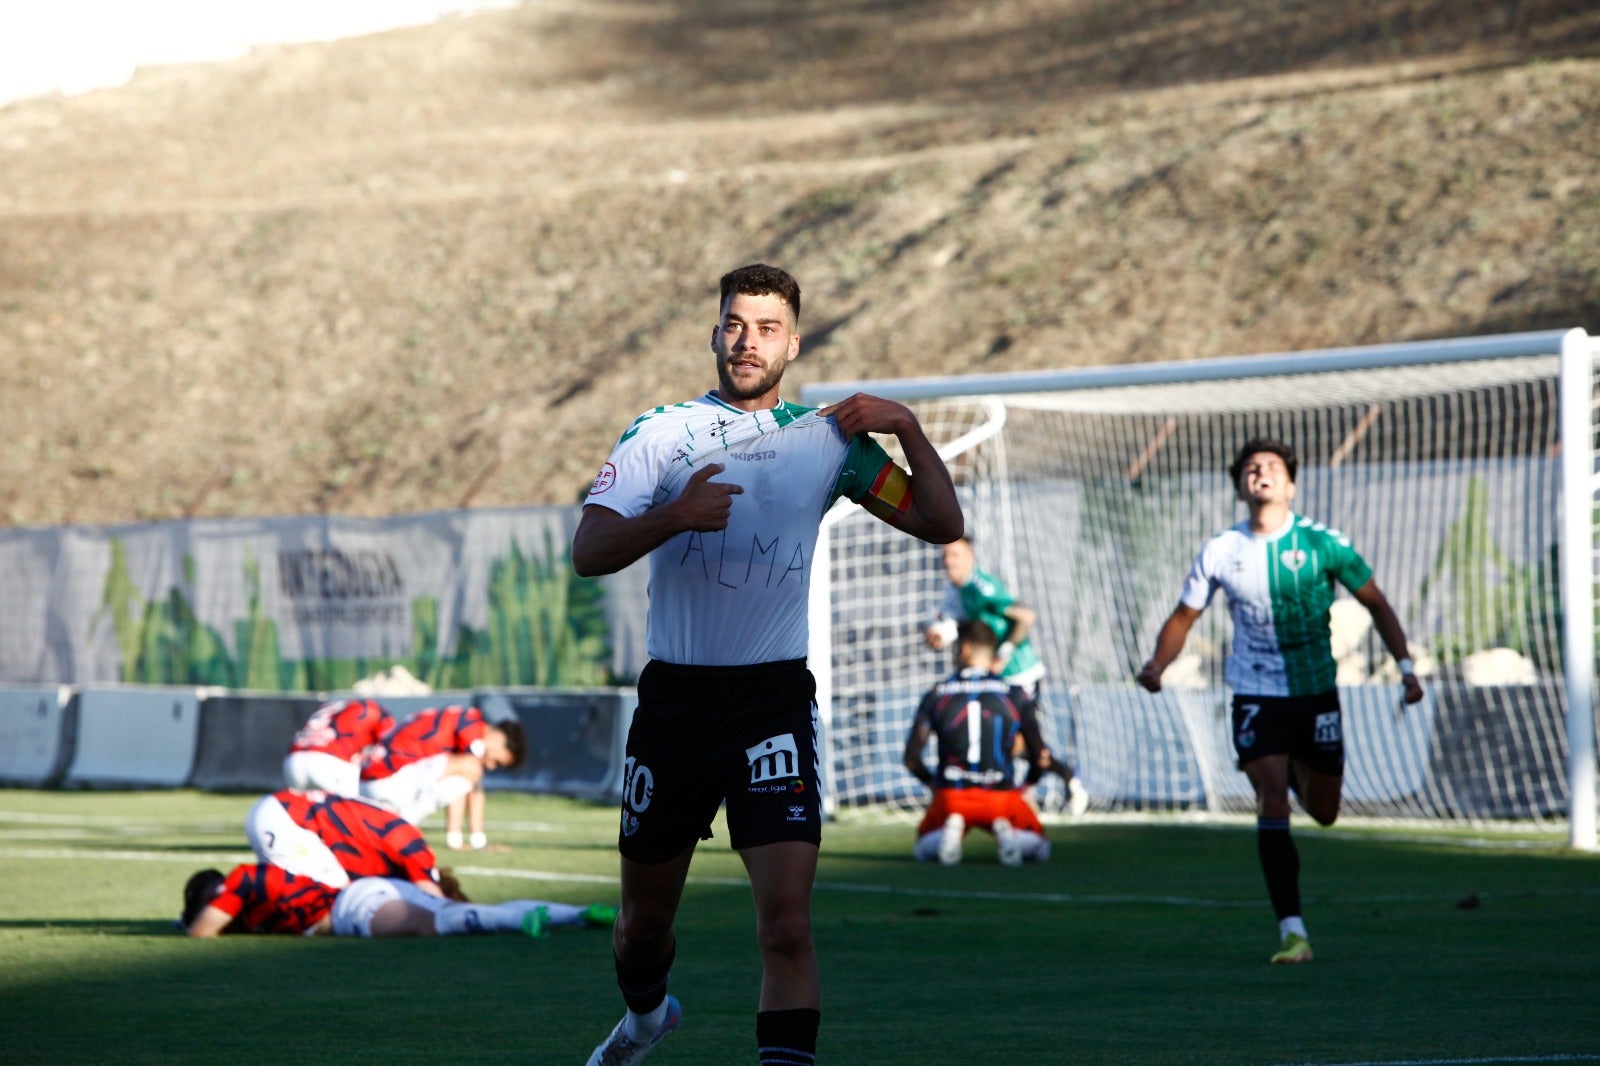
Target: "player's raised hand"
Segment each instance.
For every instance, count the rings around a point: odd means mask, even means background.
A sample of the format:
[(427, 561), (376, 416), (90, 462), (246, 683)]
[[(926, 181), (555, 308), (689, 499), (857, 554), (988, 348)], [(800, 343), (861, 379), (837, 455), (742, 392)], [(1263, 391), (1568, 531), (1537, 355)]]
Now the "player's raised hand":
[(833, 418), (847, 440), (865, 432), (872, 432), (898, 435), (902, 428), (908, 424), (915, 424), (915, 418), (909, 408), (897, 402), (863, 393), (857, 393), (844, 400), (820, 409), (817, 413), (820, 417)]
[(728, 524), (733, 496), (744, 492), (742, 486), (734, 483), (710, 481), (713, 476), (725, 470), (725, 464), (711, 463), (703, 467), (691, 476), (683, 492), (674, 504), (679, 510), (689, 529), (699, 532), (713, 532), (725, 529)]

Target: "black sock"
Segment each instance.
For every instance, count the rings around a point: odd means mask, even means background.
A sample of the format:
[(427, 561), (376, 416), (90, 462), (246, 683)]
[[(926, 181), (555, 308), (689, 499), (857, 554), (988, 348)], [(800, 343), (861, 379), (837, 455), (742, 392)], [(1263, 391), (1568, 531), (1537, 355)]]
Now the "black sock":
[(620, 959), (614, 957), (618, 985), (628, 1009), (638, 1014), (647, 1014), (656, 1009), (665, 999), (667, 992), (667, 982), (671, 965), (675, 957), (675, 942), (660, 964), (625, 966)]
[(1273, 908), (1279, 920), (1301, 914), (1298, 882), (1300, 866), (1297, 850), (1290, 835), (1288, 818), (1271, 819), (1258, 817), (1258, 854)]
[(758, 1011), (756, 1028), (760, 1063), (764, 1066), (814, 1066), (817, 1037), (820, 1025), (820, 1010), (799, 1007), (798, 1009)]

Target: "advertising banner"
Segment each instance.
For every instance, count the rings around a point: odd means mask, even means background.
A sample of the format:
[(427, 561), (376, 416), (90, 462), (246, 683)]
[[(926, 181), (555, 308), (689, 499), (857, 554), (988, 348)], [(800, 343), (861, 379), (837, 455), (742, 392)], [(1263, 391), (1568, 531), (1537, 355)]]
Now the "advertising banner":
[(374, 519), (313, 516), (0, 531), (0, 579), (9, 593), (0, 614), (0, 684), (208, 685), (267, 692), (340, 691), (398, 665), (435, 690), (514, 686), (603, 686), (632, 683), (642, 665), (646, 575), (643, 564), (600, 579), (577, 577), (570, 564), (570, 543), (579, 509), (567, 507), (456, 511)]

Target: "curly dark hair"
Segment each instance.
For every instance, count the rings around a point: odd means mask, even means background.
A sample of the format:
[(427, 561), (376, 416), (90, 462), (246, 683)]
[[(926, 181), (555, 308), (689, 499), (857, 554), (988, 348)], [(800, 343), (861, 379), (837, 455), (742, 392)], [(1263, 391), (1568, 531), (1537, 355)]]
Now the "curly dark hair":
[(514, 767), (520, 766), (526, 757), (527, 749), (526, 733), (520, 720), (512, 718), (495, 722), (494, 726), (502, 731), (505, 737), (506, 745), (510, 758), (509, 766)]
[(730, 296), (736, 293), (746, 295), (776, 295), (789, 306), (797, 324), (801, 313), (801, 291), (797, 279), (780, 268), (758, 263), (740, 267), (723, 275), (720, 281), (720, 295), (719, 308), (725, 307)]
[(1246, 441), (1237, 452), (1234, 460), (1228, 469), (1232, 484), (1237, 486), (1246, 461), (1252, 455), (1265, 452), (1277, 455), (1284, 462), (1291, 483), (1296, 481), (1299, 461), (1294, 448), (1288, 443), (1270, 437), (1256, 437)]
[(218, 894), (226, 878), (222, 872), (213, 867), (196, 871), (186, 882), (183, 893), (183, 911), (180, 919), (184, 929), (188, 928), (199, 914)]
[(465, 894), (458, 879), (451, 868), (440, 868), (437, 870), (438, 876), (438, 883), (445, 898), (459, 902), (469, 902), (468, 898)]

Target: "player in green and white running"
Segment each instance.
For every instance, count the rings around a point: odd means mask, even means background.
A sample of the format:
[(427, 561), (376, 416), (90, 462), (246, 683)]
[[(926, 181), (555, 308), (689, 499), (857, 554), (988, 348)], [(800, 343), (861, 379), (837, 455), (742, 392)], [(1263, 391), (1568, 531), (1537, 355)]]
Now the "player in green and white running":
[(1270, 960), (1275, 963), (1305, 963), (1313, 957), (1300, 909), (1299, 858), (1289, 831), (1291, 786), (1307, 812), (1321, 825), (1332, 825), (1339, 814), (1344, 758), (1341, 715), (1331, 643), (1330, 610), (1340, 583), (1371, 613), (1376, 631), (1398, 663), (1407, 704), (1419, 702), (1424, 694), (1412, 665), (1402, 624), (1372, 576), (1372, 570), (1343, 534), (1291, 511), (1299, 460), (1290, 444), (1258, 437), (1245, 443), (1228, 470), (1238, 496), (1249, 508), (1249, 518), (1209, 540), (1200, 551), (1183, 586), (1180, 601), (1159, 632), (1154, 653), (1138, 673), (1138, 682), (1152, 693), (1160, 690), (1162, 673), (1180, 653), (1190, 629), (1220, 587), (1226, 592), (1234, 632), (1225, 672), (1232, 699), (1233, 739), (1239, 766), (1250, 779), (1257, 798), (1259, 858), (1280, 929), (1280, 947)]

